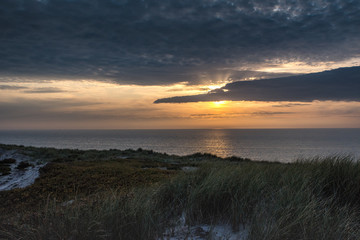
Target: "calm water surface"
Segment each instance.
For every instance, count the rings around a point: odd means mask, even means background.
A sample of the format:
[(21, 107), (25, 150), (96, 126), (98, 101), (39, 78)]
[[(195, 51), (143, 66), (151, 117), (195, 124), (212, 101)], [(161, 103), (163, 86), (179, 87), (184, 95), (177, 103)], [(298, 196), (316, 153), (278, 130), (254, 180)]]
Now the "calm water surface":
[(245, 129), (230, 129), (208, 130), (202, 130), (57, 130), (35, 131), (0, 131), (0, 143), (30, 146), (81, 149), (109, 149), (114, 148), (123, 150), (130, 148), (135, 149), (140, 148), (180, 155), (185, 155), (197, 152), (205, 152), (215, 154), (222, 157), (233, 156), (232, 155), (250, 158), (254, 160), (264, 160), (290, 162), (300, 158), (304, 158), (316, 156), (323, 156), (335, 154), (350, 154), (357, 158), (360, 158), (360, 129)]

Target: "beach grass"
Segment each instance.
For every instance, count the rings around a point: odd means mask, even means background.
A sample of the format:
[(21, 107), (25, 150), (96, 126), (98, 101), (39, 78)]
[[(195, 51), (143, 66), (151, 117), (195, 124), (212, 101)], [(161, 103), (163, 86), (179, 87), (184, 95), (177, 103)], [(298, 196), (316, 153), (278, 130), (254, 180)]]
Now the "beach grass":
[[(232, 161), (206, 155), (201, 161), (201, 154), (158, 161), (151, 157), (147, 159), (142, 155), (141, 159), (117, 159), (98, 161), (61, 161), (53, 162), (43, 169), (40, 177), (33, 185), (26, 188), (0, 192), (0, 198), (3, 203), (0, 231), (0, 238), (11, 239), (166, 239), (164, 233), (174, 231), (179, 224), (179, 219), (184, 217), (186, 226), (205, 224), (214, 226), (218, 224), (229, 224), (235, 232), (246, 228), (248, 239), (360, 239), (360, 163), (349, 156), (316, 157), (291, 163), (256, 162), (245, 160)], [(197, 170), (186, 172), (181, 170), (178, 164), (182, 161), (181, 166), (194, 165)], [(21, 197), (21, 201), (6, 201), (15, 195)], [(16, 211), (11, 212), (4, 210), (15, 206)]]

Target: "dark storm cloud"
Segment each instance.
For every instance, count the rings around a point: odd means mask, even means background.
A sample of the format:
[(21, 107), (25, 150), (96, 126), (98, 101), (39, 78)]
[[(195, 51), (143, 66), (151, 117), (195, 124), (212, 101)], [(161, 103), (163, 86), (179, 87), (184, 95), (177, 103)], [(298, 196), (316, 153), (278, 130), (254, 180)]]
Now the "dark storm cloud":
[(0, 85), (0, 90), (15, 90), (26, 89), (27, 87), (18, 86), (8, 85)]
[(62, 88), (50, 87), (43, 87), (41, 88), (32, 88), (34, 89), (23, 91), (26, 93), (58, 93), (67, 92), (67, 91), (60, 89)]
[(242, 75), (241, 71), (225, 70), (240, 67), (247, 69), (248, 64), (258, 64), (270, 59), (313, 61), (335, 61), (356, 56), (360, 48), (360, 1), (346, 0), (339, 1), (327, 0), (300, 1), (284, 0), (235, 0), (231, 1), (221, 0), (94, 0), (2, 0), (0, 6), (0, 74), (4, 76), (27, 76), (61, 78), (82, 78), (86, 77), (112, 80), (121, 83), (144, 84), (167, 84), (186, 81), (193, 83), (203, 80), (215, 80), (214, 73), (228, 73), (228, 77), (238, 81)]
[(268, 79), (249, 81), (241, 81), (228, 84), (222, 88), (214, 90), (206, 94), (158, 99), (154, 103), (179, 103), (188, 102), (211, 101), (219, 101), (223, 100), (240, 101), (244, 100), (249, 101), (291, 101), (308, 102), (316, 100), (351, 101), (360, 101), (360, 96), (359, 92), (360, 86), (360, 67), (354, 67), (350, 68), (344, 68), (318, 73), (272, 79)]
[[(130, 120), (135, 121), (139, 120), (162, 119), (160, 120), (169, 119), (180, 119), (181, 117), (172, 115), (168, 115), (160, 113), (155, 107), (151, 108), (138, 106), (138, 108), (118, 108), (104, 109), (103, 103), (99, 102), (83, 101), (74, 101), (71, 99), (60, 98), (54, 99), (34, 100), (30, 100), (26, 98), (18, 98), (11, 102), (0, 102), (0, 112), (6, 114), (0, 114), (0, 126), (3, 124), (20, 120), (26, 119), (27, 122), (32, 121), (75, 121), (80, 120), (84, 122), (95, 120)], [(154, 115), (154, 112), (159, 113)]]
[(18, 98), (11, 102), (0, 102), (0, 112), (5, 113), (0, 115), (0, 122), (5, 121), (17, 119), (34, 119), (32, 118), (40, 119), (47, 116), (53, 116), (60, 117), (64, 110), (69, 108), (80, 107), (85, 107), (98, 105), (101, 103), (93, 102), (79, 101), (75, 102), (72, 100), (60, 98), (56, 99), (42, 100), (31, 100), (23, 98)]
[(266, 111), (258, 111), (260, 112), (255, 112), (251, 113), (252, 115), (261, 116), (267, 116), (282, 115), (294, 114), (294, 112), (276, 112), (270, 111), (272, 112)]
[(272, 107), (282, 107), (286, 108), (289, 107), (304, 106), (308, 106), (312, 104), (306, 103), (289, 103), (287, 104), (280, 104), (272, 105)]

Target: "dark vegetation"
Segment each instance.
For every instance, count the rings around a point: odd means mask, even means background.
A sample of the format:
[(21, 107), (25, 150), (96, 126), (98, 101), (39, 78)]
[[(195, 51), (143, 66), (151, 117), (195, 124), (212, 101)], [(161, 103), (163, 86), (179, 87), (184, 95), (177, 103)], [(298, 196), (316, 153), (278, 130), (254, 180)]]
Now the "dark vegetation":
[[(192, 225), (203, 223), (212, 224), (225, 223), (231, 225), (234, 231), (239, 230), (244, 225), (249, 231), (249, 239), (360, 239), (360, 163), (347, 156), (341, 157), (337, 156), (300, 161), (290, 164), (255, 162), (239, 158), (222, 159), (210, 154), (199, 153), (183, 157), (167, 155), (146, 150), (130, 150), (88, 151), (45, 149), (5, 146), (37, 156), (45, 156), (50, 163), (41, 170), (40, 176), (33, 185), (26, 188), (0, 192), (0, 239), (161, 239), (165, 230), (175, 227), (181, 215), (185, 215), (187, 224)], [(185, 172), (180, 169), (185, 166), (198, 167), (195, 171)]]
[(0, 161), (0, 176), (6, 175), (10, 174), (11, 170), (11, 166), (10, 165), (16, 162), (16, 160), (12, 158), (7, 158)]
[(17, 165), (16, 169), (23, 170), (29, 167), (34, 167), (34, 165), (30, 163), (26, 162), (21, 162)]
[(12, 164), (16, 162), (16, 160), (12, 158), (7, 158), (2, 160), (1, 159), (0, 164)]

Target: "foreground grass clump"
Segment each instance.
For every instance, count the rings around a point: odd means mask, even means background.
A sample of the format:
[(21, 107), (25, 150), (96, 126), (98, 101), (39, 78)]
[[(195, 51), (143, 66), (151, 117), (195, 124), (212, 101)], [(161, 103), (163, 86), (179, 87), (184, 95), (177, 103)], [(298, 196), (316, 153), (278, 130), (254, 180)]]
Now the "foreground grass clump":
[(0, 176), (2, 175), (6, 175), (10, 174), (11, 170), (11, 169), (10, 165), (15, 163), (16, 161), (17, 160), (10, 158), (6, 158), (8, 159), (4, 159), (0, 161)]
[(360, 164), (348, 158), (333, 157), (325, 159), (317, 159), (290, 164), (250, 163), (243, 163), (238, 165), (218, 163), (214, 163), (203, 166), (192, 179), (188, 178), (181, 182), (188, 181), (187, 188), (181, 195), (177, 191), (182, 184), (176, 183), (170, 184), (159, 197), (166, 196), (166, 192), (177, 192), (174, 196), (187, 196), (176, 200), (186, 214), (188, 224), (206, 223), (215, 224), (221, 222), (230, 223), (235, 231), (242, 225), (246, 225), (249, 230), (249, 239), (359, 239), (360, 235), (359, 227), (360, 187)]
[(118, 160), (95, 161), (52, 162), (48, 164), (40, 170), (40, 177), (29, 187), (22, 189), (15, 189), (8, 191), (0, 191), (0, 212), (3, 213), (0, 219), (8, 214), (10, 214), (17, 210), (40, 207), (46, 205), (49, 199), (54, 199), (59, 203), (77, 198), (86, 199), (91, 195), (106, 191), (110, 189), (116, 189), (120, 192), (128, 192), (134, 187), (150, 185), (163, 179), (167, 179), (177, 173), (173, 170), (161, 170), (155, 167), (153, 168), (143, 169), (142, 165), (153, 166), (171, 167), (171, 164), (161, 163), (132, 159), (116, 159)]
[[(245, 226), (249, 239), (360, 239), (360, 164), (349, 157), (330, 157), (322, 159), (318, 158), (288, 164), (242, 161), (209, 160), (199, 163), (198, 170), (191, 172), (179, 172), (154, 184), (141, 184), (128, 187), (129, 191), (111, 190), (94, 193), (86, 193), (83, 198), (77, 198), (72, 202), (60, 202), (49, 197), (39, 212), (27, 212), (26, 217), (16, 219), (12, 224), (2, 224), (0, 230), (0, 238), (11, 239), (161, 239), (165, 231), (175, 227), (179, 219), (183, 214), (188, 225), (225, 223), (231, 225), (235, 232)], [(159, 169), (155, 171), (170, 172)], [(57, 177), (52, 175), (48, 180)], [(136, 161), (132, 164), (142, 164)]]

